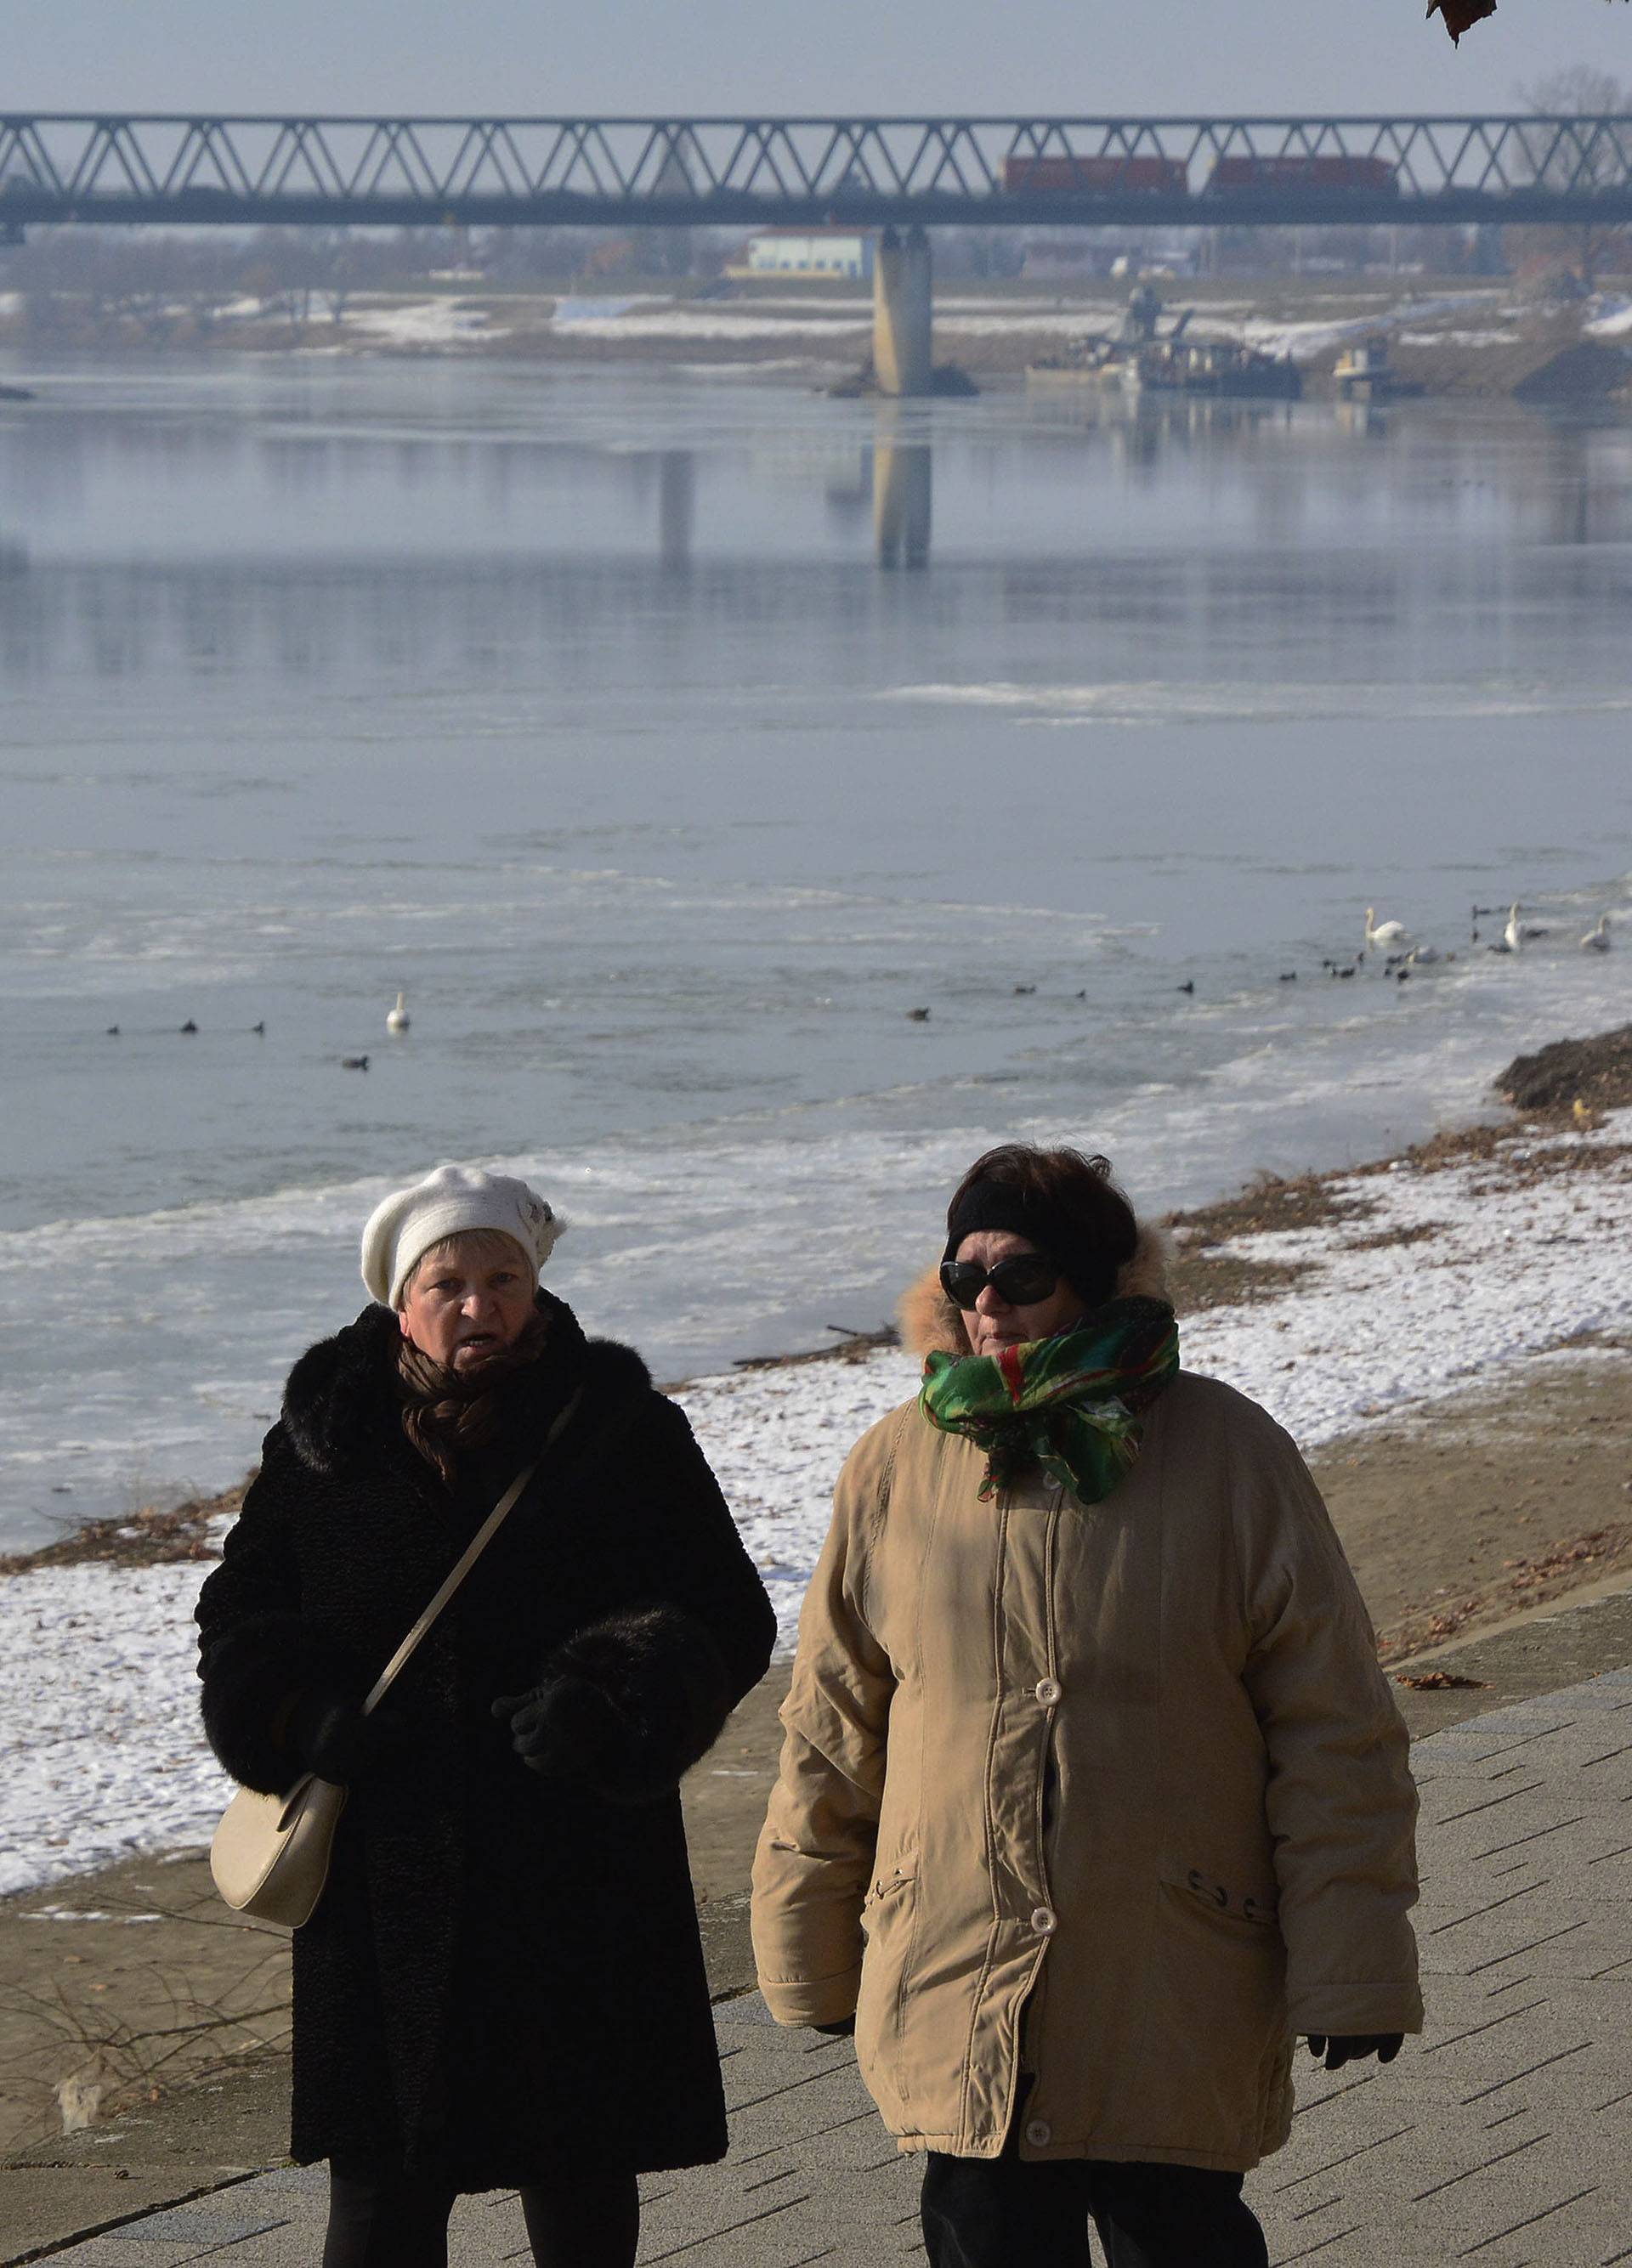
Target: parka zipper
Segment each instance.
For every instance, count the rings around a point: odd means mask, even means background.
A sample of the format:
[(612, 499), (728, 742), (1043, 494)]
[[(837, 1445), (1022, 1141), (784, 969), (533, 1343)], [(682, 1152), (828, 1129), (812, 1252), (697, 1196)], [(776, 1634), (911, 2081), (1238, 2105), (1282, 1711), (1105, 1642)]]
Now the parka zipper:
[[(1038, 1799), (1038, 1859), (1042, 1875), (1042, 1893), (1045, 1902), (1052, 1906), (1052, 1856), (1058, 1836), (1058, 1777), (1055, 1751), (1058, 1701), (1044, 1703), (1044, 1747)], [(1045, 1528), (1044, 1564), (1045, 1634), (1045, 1678), (1057, 1689), (1058, 1652), (1055, 1596), (1055, 1572), (1058, 1529), (1063, 1504), (1064, 1487), (1056, 1482), (1052, 1490)]]

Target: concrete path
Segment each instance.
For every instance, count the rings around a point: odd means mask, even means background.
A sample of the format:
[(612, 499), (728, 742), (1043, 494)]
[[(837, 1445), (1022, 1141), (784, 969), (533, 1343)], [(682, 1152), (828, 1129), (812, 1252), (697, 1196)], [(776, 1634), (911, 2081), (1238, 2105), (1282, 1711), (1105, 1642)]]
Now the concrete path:
[[(1430, 2028), (1389, 2070), (1362, 2065), (1328, 2078), (1303, 2059), (1293, 2141), (1248, 2180), (1276, 2264), (1313, 2261), (1322, 2268), (1606, 2268), (1632, 2256), (1632, 1669), (1618, 1671), (1429, 1735), (1414, 1751), (1423, 1798), (1422, 1936)], [(898, 2157), (861, 2089), (847, 2043), (778, 2029), (753, 1994), (717, 2010), (735, 2144), (726, 2166), (646, 2181), (642, 2268), (672, 2261), (686, 2268), (869, 2268), (919, 2257), (914, 2165)], [(51, 2252), (79, 2268), (171, 2268), (209, 2259), (229, 2268), (314, 2268), (320, 2257), (326, 2178), (320, 2169), (270, 2172)], [(458, 2268), (530, 2258), (513, 2198), (461, 2200), (450, 2254)]]

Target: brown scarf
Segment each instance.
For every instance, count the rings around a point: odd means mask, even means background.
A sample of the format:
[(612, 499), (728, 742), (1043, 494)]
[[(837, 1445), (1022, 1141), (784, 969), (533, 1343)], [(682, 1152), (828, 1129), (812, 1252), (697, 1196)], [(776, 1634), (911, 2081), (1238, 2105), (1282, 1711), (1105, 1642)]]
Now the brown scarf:
[(535, 1308), (513, 1343), (475, 1370), (462, 1373), (432, 1359), (404, 1336), (398, 1353), (398, 1368), (405, 1397), (401, 1415), (403, 1432), (413, 1448), (434, 1468), (447, 1485), (453, 1487), (460, 1457), (491, 1440), (497, 1427), (506, 1384), (517, 1371), (539, 1359), (550, 1336), (550, 1320), (546, 1311)]

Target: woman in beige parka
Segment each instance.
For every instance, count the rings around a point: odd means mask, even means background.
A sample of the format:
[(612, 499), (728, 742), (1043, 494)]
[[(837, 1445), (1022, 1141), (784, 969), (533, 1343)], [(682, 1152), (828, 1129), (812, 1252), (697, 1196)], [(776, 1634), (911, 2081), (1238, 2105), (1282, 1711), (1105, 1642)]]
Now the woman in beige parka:
[(1241, 2197), (1242, 2176), (1288, 2137), (1295, 2037), (1337, 2064), (1375, 2053), (1386, 2062), (1422, 2021), (1413, 1935), (1414, 1798), (1404, 1728), (1379, 1670), (1366, 1612), (1317, 1490), (1290, 1440), (1260, 1408), (1221, 1382), (1179, 1370), (1160, 1236), (1140, 1229), (1103, 1160), (1012, 1145), (982, 1157), (953, 1197), (942, 1271), (903, 1311), (927, 1363), (923, 1392), (862, 1437), (838, 1480), (832, 1526), (803, 1609), (779, 1776), (755, 1862), (754, 1933), (762, 1992), (779, 2022), (855, 2031), (862, 2075), (902, 2150), (927, 2153), (922, 2220), (930, 2268), (1088, 2268), (1090, 2219), (1112, 2268), (1263, 2268), (1263, 2233)]

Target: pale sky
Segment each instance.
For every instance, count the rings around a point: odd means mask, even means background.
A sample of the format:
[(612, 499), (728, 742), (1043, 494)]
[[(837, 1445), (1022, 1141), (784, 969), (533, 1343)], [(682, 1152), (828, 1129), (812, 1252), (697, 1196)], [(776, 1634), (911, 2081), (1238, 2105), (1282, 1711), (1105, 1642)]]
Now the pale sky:
[(1455, 49), (1421, 0), (11, 0), (4, 11), (1, 110), (468, 111), (705, 114), (878, 113), (1454, 113), (1514, 108), (1517, 89), (1562, 66), (1584, 63), (1632, 83), (1632, 7), (1597, 0), (1506, 0)]

